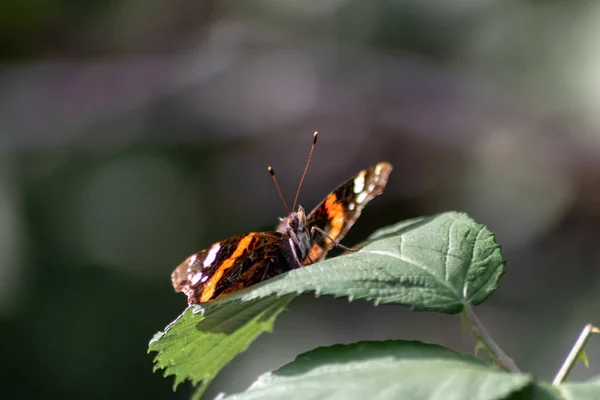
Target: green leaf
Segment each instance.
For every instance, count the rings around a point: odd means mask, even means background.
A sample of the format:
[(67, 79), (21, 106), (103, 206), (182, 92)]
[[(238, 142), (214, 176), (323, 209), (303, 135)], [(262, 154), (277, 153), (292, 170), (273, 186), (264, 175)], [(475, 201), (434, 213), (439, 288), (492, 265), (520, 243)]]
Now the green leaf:
[(515, 393), (505, 399), (508, 400), (566, 400), (561, 398), (560, 394), (557, 389), (550, 384), (545, 382), (534, 382), (532, 385), (519, 392)]
[(561, 394), (563, 398), (571, 400), (595, 400), (600, 398), (600, 377), (595, 379), (587, 382), (577, 382), (567, 383), (557, 386), (557, 388)]
[(205, 306), (205, 316), (192, 313), (191, 309), (187, 310), (162, 333), (157, 335), (150, 343), (149, 350), (159, 352), (155, 359), (155, 368), (166, 368), (165, 375), (176, 374), (175, 386), (187, 378), (194, 384), (201, 383), (198, 394), (202, 392), (218, 371), (237, 354), (242, 351), (262, 332), (271, 329), (274, 319), (298, 293), (311, 292), (355, 299), (365, 299), (380, 303), (404, 304), (420, 310), (432, 310), (451, 313), (462, 311), (464, 304), (478, 304), (487, 298), (498, 286), (499, 279), (503, 273), (504, 261), (493, 234), (464, 214), (452, 212), (403, 222), (376, 232), (358, 251), (290, 272)]
[(568, 383), (555, 386), (545, 382), (535, 382), (532, 386), (521, 392), (507, 398), (507, 400), (595, 400), (600, 399), (600, 379), (587, 382)]
[(425, 217), (408, 221), (377, 231), (359, 251), (330, 259), (300, 269), (296, 269), (243, 291), (233, 294), (221, 301), (241, 300), (247, 301), (272, 295), (309, 292), (347, 298), (372, 300), (376, 303), (394, 303), (407, 305), (419, 310), (430, 310), (449, 313), (460, 312), (465, 304), (475, 305), (484, 301), (498, 286), (498, 282), (504, 271), (504, 262), (500, 246), (495, 241), (495, 235), (463, 213), (449, 212), (430, 217)]
[(149, 344), (149, 351), (159, 352), (155, 358), (155, 370), (165, 368), (164, 376), (175, 375), (174, 390), (183, 380), (190, 379), (194, 385), (202, 381), (194, 397), (199, 398), (215, 375), (239, 353), (245, 350), (252, 341), (263, 332), (270, 331), (277, 316), (296, 295), (289, 295), (284, 297), (273, 296), (244, 303), (240, 302), (231, 302), (224, 304), (215, 303), (204, 308), (202, 313), (195, 313), (197, 308), (189, 307), (162, 332), (157, 333)]
[(293, 362), (275, 371), (262, 376), (244, 393), (223, 397), (231, 400), (264, 399), (405, 399), (409, 400), (430, 399), (461, 400), (467, 399), (478, 400), (503, 399), (528, 387), (532, 382), (531, 376), (524, 374), (510, 374), (485, 365), (473, 357), (461, 355), (441, 346), (405, 341), (387, 341), (383, 342), (361, 342), (350, 345), (337, 345), (318, 349), (302, 354)]

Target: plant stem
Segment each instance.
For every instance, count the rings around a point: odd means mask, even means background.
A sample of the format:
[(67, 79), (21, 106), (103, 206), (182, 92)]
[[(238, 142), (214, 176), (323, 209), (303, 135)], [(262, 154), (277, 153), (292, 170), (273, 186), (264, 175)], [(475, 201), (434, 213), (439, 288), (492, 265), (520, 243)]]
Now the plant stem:
[(464, 307), (464, 312), (468, 320), (473, 326), (473, 332), (476, 337), (485, 348), (493, 359), (496, 361), (499, 366), (509, 372), (516, 373), (520, 373), (519, 369), (512, 359), (507, 355), (491, 337), (483, 325), (470, 306), (466, 305)]
[(555, 386), (559, 385), (566, 381), (572, 369), (577, 361), (581, 356), (592, 333), (600, 333), (600, 328), (594, 326), (588, 323), (583, 329), (568, 355), (554, 379), (552, 384)]

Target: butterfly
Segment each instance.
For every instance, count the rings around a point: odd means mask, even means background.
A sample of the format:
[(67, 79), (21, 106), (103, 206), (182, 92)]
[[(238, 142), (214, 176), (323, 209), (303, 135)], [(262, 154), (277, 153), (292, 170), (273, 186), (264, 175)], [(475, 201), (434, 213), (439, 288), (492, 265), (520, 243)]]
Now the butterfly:
[[(281, 218), (274, 231), (254, 232), (237, 235), (215, 243), (209, 247), (189, 257), (176, 267), (171, 276), (173, 286), (176, 292), (182, 292), (187, 296), (189, 304), (205, 303), (222, 295), (240, 290), (293, 269), (302, 267), (323, 260), (331, 249), (336, 246), (347, 248), (339, 243), (359, 217), (366, 204), (383, 192), (392, 169), (391, 163), (382, 162), (361, 171), (329, 194), (307, 215), (301, 205), (296, 208), (298, 194), (310, 162), (317, 138), (317, 133), (315, 132), (309, 158), (297, 191), (292, 210), (287, 217)], [(269, 168), (279, 194), (286, 208), (273, 169)]]

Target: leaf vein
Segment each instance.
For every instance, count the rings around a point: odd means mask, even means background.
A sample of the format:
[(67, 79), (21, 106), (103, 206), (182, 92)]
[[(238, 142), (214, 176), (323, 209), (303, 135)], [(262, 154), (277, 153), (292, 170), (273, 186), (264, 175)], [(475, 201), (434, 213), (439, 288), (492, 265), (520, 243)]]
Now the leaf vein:
[[(418, 264), (412, 260), (405, 258), (402, 254), (398, 255), (393, 253), (388, 252), (379, 250), (370, 250), (369, 253), (378, 255), (385, 256), (396, 259), (414, 266), (422, 271), (433, 279), (440, 282), (444, 286), (452, 293), (456, 294), (456, 292), (452, 286), (448, 282), (443, 280), (438, 277), (426, 267)], [(460, 296), (457, 297), (460, 298)]]

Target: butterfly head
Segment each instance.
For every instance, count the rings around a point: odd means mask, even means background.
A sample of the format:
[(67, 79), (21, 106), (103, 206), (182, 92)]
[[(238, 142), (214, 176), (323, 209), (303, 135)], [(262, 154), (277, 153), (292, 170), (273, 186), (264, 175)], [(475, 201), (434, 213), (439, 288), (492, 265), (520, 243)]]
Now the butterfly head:
[(284, 218), (280, 218), (280, 222), (276, 229), (276, 231), (288, 236), (290, 242), (294, 245), (299, 261), (304, 260), (308, 254), (311, 246), (311, 241), (310, 232), (308, 227), (306, 214), (302, 206), (298, 206), (298, 211), (294, 211), (288, 216)]
[(297, 231), (303, 231), (306, 227), (306, 214), (303, 208), (300, 205), (297, 212), (292, 212), (287, 218), (281, 219), (286, 223), (288, 228)]

